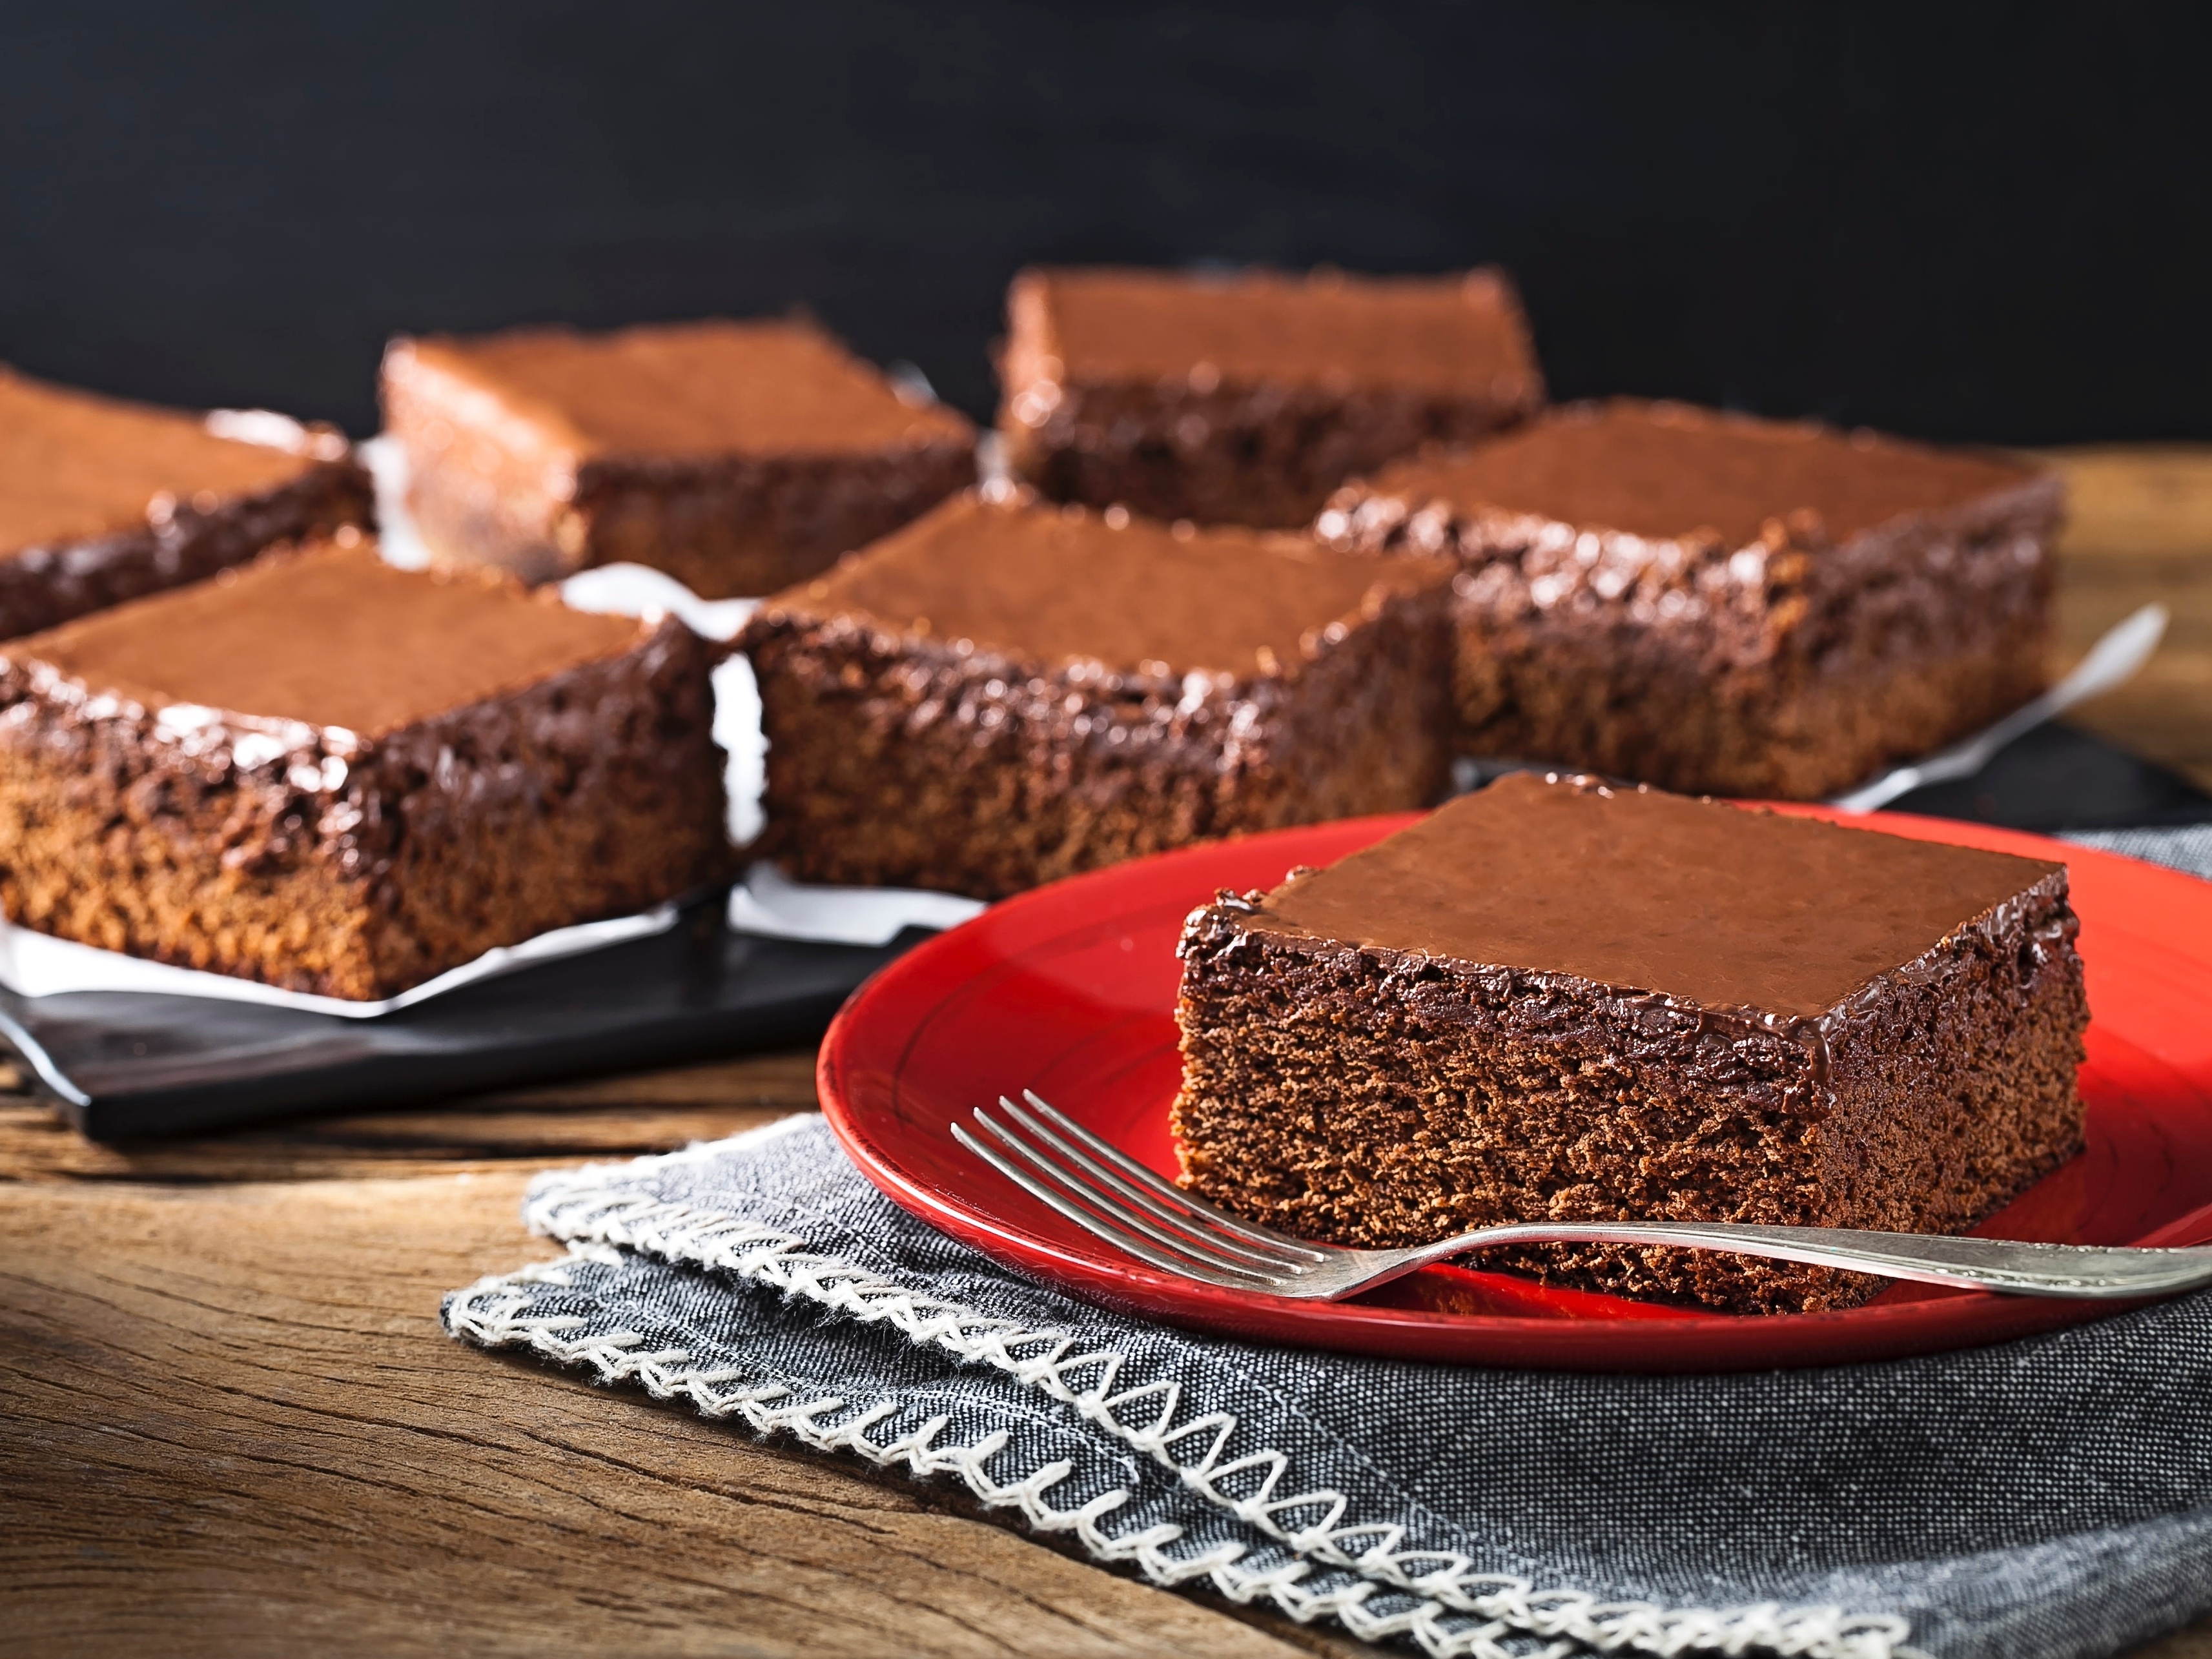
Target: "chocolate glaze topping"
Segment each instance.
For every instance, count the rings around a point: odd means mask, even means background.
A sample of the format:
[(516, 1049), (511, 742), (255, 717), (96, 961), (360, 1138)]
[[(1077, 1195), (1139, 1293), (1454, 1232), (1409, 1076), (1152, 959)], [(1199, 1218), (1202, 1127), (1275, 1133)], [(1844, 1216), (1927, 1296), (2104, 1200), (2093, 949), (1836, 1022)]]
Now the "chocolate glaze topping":
[(0, 554), (88, 539), (145, 526), (155, 499), (228, 498), (265, 491), (301, 476), (318, 464), (316, 458), (280, 447), (215, 436), (198, 415), (115, 400), (32, 380), (0, 367)]
[(436, 574), (392, 568), (364, 542), (275, 555), (204, 582), (116, 607), (0, 648), (0, 654), (77, 683), (88, 697), (114, 696), (154, 710), (183, 706), (344, 730), (366, 739), (535, 684), (562, 670), (628, 651), (652, 629), (632, 618), (574, 612), (548, 598), (532, 598), (507, 578), (483, 573)]
[(1875, 976), (1898, 968), (2064, 869), (2061, 865), (1898, 837), (1680, 796), (1516, 774), (1450, 803), (1417, 824), (1323, 871), (1299, 873), (1267, 896), (1246, 922), (1252, 928), (1591, 981), (1731, 1012), (1750, 1010), (1803, 1021), (1831, 1013)]
[(1166, 671), (1287, 672), (1310, 653), (1306, 639), (1364, 616), (1370, 599), (1443, 580), (1448, 570), (1424, 561), (1379, 562), (1334, 554), (1303, 536), (1230, 528), (1178, 531), (1116, 511), (984, 502), (971, 493), (947, 503), (814, 581), (769, 600), (769, 608), (817, 616), (858, 612), (896, 632), (921, 632), (1053, 665), (1085, 659), (1127, 670), (1164, 664)]
[(1492, 270), (1437, 278), (1356, 278), (1329, 271), (1300, 277), (1256, 270), (1221, 276), (1117, 268), (1043, 270), (1025, 273), (1016, 289), (1016, 303), (1042, 304), (1050, 320), (1051, 343), (1063, 373), (1031, 364), (1030, 372), (1047, 380), (1205, 379), (1476, 391), (1503, 377), (1517, 387), (1535, 379), (1534, 361), (1505, 280)]
[(512, 419), (536, 427), (542, 446), (576, 460), (619, 455), (681, 457), (860, 452), (966, 437), (965, 418), (938, 405), (909, 406), (882, 376), (816, 329), (799, 323), (709, 321), (585, 335), (563, 328), (523, 330), (475, 338), (434, 337), (394, 343), (393, 350), (423, 368), (454, 376), (499, 402)]
[(1486, 507), (1653, 538), (1674, 538), (1704, 527), (1717, 532), (1730, 547), (1758, 540), (1766, 522), (1809, 510), (1835, 541), (1907, 514), (1940, 512), (2035, 482), (2034, 470), (1978, 454), (1942, 451), (1863, 432), (1846, 434), (1811, 423), (1777, 422), (1670, 404), (1622, 399), (1557, 410), (1504, 436), (1451, 454), (1419, 458), (1388, 469), (1373, 480), (1372, 491), (1419, 507), (1440, 499), (1462, 514)]

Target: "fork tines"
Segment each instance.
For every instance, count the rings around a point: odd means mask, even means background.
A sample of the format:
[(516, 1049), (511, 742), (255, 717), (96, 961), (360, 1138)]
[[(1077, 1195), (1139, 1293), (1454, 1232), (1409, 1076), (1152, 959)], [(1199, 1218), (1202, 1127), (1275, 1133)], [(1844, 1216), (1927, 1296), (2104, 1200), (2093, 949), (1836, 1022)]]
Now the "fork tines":
[(955, 1123), (951, 1133), (967, 1148), (1039, 1200), (1119, 1249), (1165, 1271), (1235, 1288), (1261, 1288), (1304, 1277), (1327, 1259), (1322, 1251), (1243, 1220), (1189, 1195), (1053, 1108), (1032, 1091), (1023, 1091), (1026, 1107), (1002, 1095), (998, 1103), (1004, 1120), (981, 1107), (973, 1113), (975, 1126), (1012, 1157), (1009, 1158)]

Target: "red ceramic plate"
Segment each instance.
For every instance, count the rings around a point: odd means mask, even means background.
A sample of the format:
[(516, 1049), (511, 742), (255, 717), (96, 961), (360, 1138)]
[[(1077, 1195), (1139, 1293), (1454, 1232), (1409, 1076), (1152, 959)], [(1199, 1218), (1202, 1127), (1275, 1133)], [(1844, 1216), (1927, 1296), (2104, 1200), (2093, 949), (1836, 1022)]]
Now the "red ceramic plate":
[[(1123, 1311), (1242, 1339), (1473, 1364), (1607, 1370), (1723, 1370), (1851, 1363), (1996, 1342), (2107, 1315), (2112, 1305), (1897, 1285), (1868, 1305), (1845, 1312), (1756, 1317), (1691, 1313), (1459, 1267), (1431, 1267), (1346, 1304), (1298, 1302), (1215, 1289), (1170, 1277), (1121, 1255), (1009, 1184), (952, 1141), (947, 1126), (977, 1105), (1028, 1088), (1163, 1173), (1175, 1169), (1166, 1114), (1176, 1085), (1175, 945), (1184, 915), (1218, 890), (1273, 887), (1292, 865), (1325, 865), (1413, 821), (1407, 815), (1337, 823), (1199, 847), (1067, 880), (1006, 902), (908, 953), (861, 988), (832, 1025), (819, 1058), (820, 1095), (830, 1125), (864, 1173), (898, 1204), (1007, 1266)], [(2087, 1149), (1979, 1230), (1992, 1236), (2060, 1242), (2163, 1244), (2212, 1243), (2212, 884), (2032, 836), (1948, 822), (1882, 814), (1864, 821), (1889, 833), (2063, 860), (2069, 865), (2093, 1017), (2081, 1082), (2088, 1106)]]

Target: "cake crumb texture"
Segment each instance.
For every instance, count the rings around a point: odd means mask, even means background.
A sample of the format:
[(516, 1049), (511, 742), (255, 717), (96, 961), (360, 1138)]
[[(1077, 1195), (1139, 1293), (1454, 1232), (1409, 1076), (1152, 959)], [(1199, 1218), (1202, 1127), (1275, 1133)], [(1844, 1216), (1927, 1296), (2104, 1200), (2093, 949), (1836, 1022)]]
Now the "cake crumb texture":
[[(1284, 921), (1285, 896), (1332, 872), (1298, 877), (1274, 894), (1221, 895), (1186, 925), (1177, 1015), (1185, 1073), (1171, 1116), (1185, 1184), (1200, 1195), (1292, 1235), (1364, 1247), (1408, 1246), (1507, 1221), (1674, 1218), (1954, 1234), (1972, 1229), (2081, 1149), (2083, 1112), (2076, 1083), (2087, 1012), (2063, 867), (2000, 858), (2021, 868), (2020, 890), (1994, 902), (1981, 894), (1932, 944), (1890, 965), (1850, 975), (1831, 1007), (1809, 1018), (1437, 951), (1332, 938)], [(1849, 1308), (1886, 1288), (1874, 1277), (1702, 1251), (1599, 1244), (1490, 1250), (1469, 1263), (1581, 1287), (1745, 1314)], [(1820, 827), (1825, 836), (1875, 842), (1841, 852), (1879, 866), (1882, 836)], [(1632, 866), (1588, 872), (1596, 888), (1638, 879)], [(1668, 809), (1734, 815), (1738, 809), (1680, 801)], [(1540, 891), (1520, 886), (1522, 904), (1540, 913)], [(1348, 888), (1373, 890), (1372, 864)], [(1800, 942), (1809, 954), (1821, 949), (1815, 927)]]
[[(41, 659), (40, 635), (0, 653), (0, 902), (16, 924), (91, 945), (308, 993), (363, 1000), (388, 997), (483, 954), (564, 925), (639, 910), (713, 879), (728, 868), (718, 754), (710, 739), (712, 648), (671, 619), (652, 627), (605, 619), (561, 612), (565, 642), (548, 641), (540, 672), (519, 682), (365, 732), (283, 716), (283, 697), (240, 696), (264, 707), (240, 712), (135, 701)], [(389, 607), (383, 618), (400, 640), (439, 585), (432, 577), (386, 572), (364, 549), (360, 599)], [(224, 598), (212, 588), (161, 596), (91, 620), (110, 628), (161, 628), (169, 609)], [(282, 605), (282, 564), (239, 580), (249, 602)], [(306, 556), (295, 575), (343, 574), (349, 552)], [(538, 604), (504, 589), (477, 602), (534, 621)], [(390, 672), (405, 678), (405, 651), (398, 650)]]

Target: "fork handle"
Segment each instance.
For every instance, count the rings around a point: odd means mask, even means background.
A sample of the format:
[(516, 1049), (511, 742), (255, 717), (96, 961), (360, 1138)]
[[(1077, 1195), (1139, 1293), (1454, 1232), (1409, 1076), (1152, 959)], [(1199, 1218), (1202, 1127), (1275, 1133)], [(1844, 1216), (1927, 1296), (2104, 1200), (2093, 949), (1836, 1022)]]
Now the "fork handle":
[(1408, 1268), (1492, 1247), (1522, 1243), (1597, 1243), (1713, 1249), (1934, 1284), (2048, 1297), (2119, 1298), (2161, 1296), (2212, 1284), (2212, 1247), (2153, 1249), (2063, 1245), (1975, 1237), (1724, 1223), (1522, 1223), (1487, 1228), (1411, 1251), (1362, 1251), (1361, 1255), (1405, 1261)]

